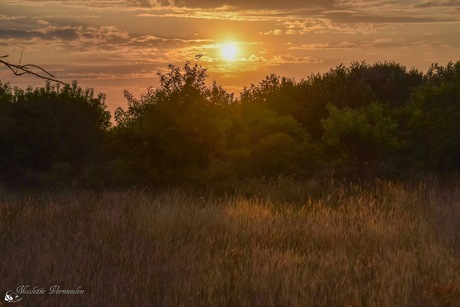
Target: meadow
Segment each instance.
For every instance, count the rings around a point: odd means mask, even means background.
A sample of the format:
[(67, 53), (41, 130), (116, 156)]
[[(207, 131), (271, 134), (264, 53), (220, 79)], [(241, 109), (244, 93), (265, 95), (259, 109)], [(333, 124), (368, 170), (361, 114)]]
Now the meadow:
[[(375, 181), (364, 183), (338, 183), (331, 180), (298, 181), (285, 178), (230, 183), (213, 189), (179, 188), (112, 190), (101, 191), (73, 190), (30, 192), (0, 191), (0, 305), (33, 306), (460, 306), (460, 186), (453, 181), (447, 182), (433, 178), (410, 183)], [(18, 304), (9, 304), (3, 300), (6, 290), (15, 290), (20, 285), (43, 287), (47, 292), (54, 284), (63, 289), (84, 289), (82, 295), (24, 295)]]

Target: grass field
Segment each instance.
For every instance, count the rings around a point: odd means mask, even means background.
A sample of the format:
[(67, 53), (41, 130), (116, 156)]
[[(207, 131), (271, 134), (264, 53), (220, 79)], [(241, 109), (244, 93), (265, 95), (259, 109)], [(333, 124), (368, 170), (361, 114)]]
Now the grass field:
[[(0, 305), (7, 306), (460, 306), (460, 186), (452, 183), (440, 183), (433, 179), (414, 184), (400, 184), (379, 181), (360, 185), (313, 181), (299, 182), (289, 179), (253, 180), (206, 192), (190, 189), (166, 189), (162, 190), (136, 189), (121, 191), (0, 192)], [(21, 284), (48, 290), (55, 284), (62, 289), (84, 289), (84, 294), (66, 295), (62, 294), (22, 295), (20, 303), (10, 304), (3, 300), (6, 291), (15, 290)]]

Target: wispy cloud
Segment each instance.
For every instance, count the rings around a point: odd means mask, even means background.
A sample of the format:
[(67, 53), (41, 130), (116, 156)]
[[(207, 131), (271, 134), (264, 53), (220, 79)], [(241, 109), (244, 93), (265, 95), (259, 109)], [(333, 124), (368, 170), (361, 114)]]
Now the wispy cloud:
[(460, 1), (458, 0), (441, 0), (435, 1), (429, 0), (431, 1), (425, 1), (420, 4), (414, 5), (417, 7), (427, 8), (432, 7), (460, 7)]
[(293, 9), (309, 7), (333, 7), (337, 1), (335, 0), (291, 0), (277, 1), (255, 0), (251, 1), (243, 0), (169, 0), (128, 0), (127, 2), (133, 5), (138, 5), (143, 7), (162, 6), (171, 6), (195, 8), (213, 8), (226, 7), (234, 9)]
[(283, 26), (286, 28), (285, 34), (290, 35), (303, 35), (313, 33), (336, 33), (359, 34), (367, 34), (375, 32), (380, 26), (372, 23), (359, 23), (355, 24), (343, 22), (334, 22), (330, 19), (326, 18), (312, 18), (305, 20), (291, 20), (283, 22)]
[(0, 14), (0, 20), (4, 21), (11, 20), (15, 20), (27, 18), (24, 16), (10, 16), (2, 14)]
[(444, 16), (414, 16), (410, 14), (401, 14), (396, 16), (387, 14), (388, 15), (380, 14), (381, 15), (373, 14), (365, 14), (350, 12), (329, 12), (324, 15), (331, 20), (336, 22), (352, 24), (362, 23), (373, 24), (396, 24), (419, 23), (442, 22), (458, 21), (450, 17)]
[(60, 29), (46, 29), (42, 31), (38, 30), (23, 30), (5, 29), (7, 30), (0, 29), (0, 38), (7, 39), (15, 39), (19, 40), (39, 38), (45, 40), (62, 40), (66, 41), (71, 40), (75, 40), (80, 37), (76, 29), (68, 28), (62, 28)]
[(89, 7), (98, 7), (102, 8), (107, 7), (125, 7), (128, 1), (122, 0), (101, 0), (103, 1), (97, 0), (2, 0), (6, 4), (12, 5), (27, 6), (37, 6), (41, 7), (51, 5), (75, 6), (80, 7), (84, 6)]

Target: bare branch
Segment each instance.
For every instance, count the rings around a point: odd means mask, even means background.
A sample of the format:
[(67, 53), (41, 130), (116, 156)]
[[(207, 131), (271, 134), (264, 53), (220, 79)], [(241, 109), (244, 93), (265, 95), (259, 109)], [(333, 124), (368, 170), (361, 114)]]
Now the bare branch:
[[(21, 54), (18, 65), (21, 65), (23, 53), (23, 49), (21, 52)], [(18, 73), (18, 69), (16, 69), (16, 73)]]
[[(19, 76), (21, 76), (27, 74), (33, 75), (42, 79), (46, 80), (51, 81), (65, 85), (69, 84), (59, 80), (53, 75), (40, 66), (33, 64), (29, 64), (21, 65), (22, 57), (22, 51), (21, 53), (21, 57), (18, 65), (12, 64), (1, 59), (4, 58), (8, 57), (9, 55), (0, 56), (0, 62), (0, 63), (4, 65), (12, 71), (14, 75)], [(41, 73), (38, 73), (30, 69), (37, 69), (41, 71)]]

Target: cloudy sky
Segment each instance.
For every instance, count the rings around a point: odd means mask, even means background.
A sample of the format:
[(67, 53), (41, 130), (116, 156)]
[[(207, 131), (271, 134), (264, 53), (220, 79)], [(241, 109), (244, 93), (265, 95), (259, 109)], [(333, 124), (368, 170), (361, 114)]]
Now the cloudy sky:
[[(209, 70), (210, 82), (215, 80), (237, 96), (243, 87), (257, 82), (270, 73), (302, 79), (313, 73), (324, 72), (341, 63), (348, 64), (353, 61), (379, 62), (384, 61), (396, 61), (410, 68), (415, 66), (424, 72), (431, 63), (444, 63), (460, 60), (460, 0), (402, 0), (396, 1), (374, 0), (175, 0), (0, 0), (0, 56), (9, 55), (8, 62), (17, 63), (23, 51), (22, 64), (31, 63), (39, 65), (54, 73), (58, 79), (68, 82), (76, 80), (84, 87), (92, 87), (98, 92), (105, 92), (110, 110), (126, 104), (122, 93), (125, 88), (137, 95), (145, 91), (149, 85), (158, 86), (157, 72), (165, 72), (169, 63), (182, 66), (185, 60), (195, 62), (195, 55), (203, 54), (199, 62)], [(31, 77), (16, 77), (3, 65), (0, 69), (0, 80), (19, 86), (42, 86), (44, 81)], [(238, 52), (234, 59), (226, 59), (222, 53), (222, 47), (231, 42)]]

